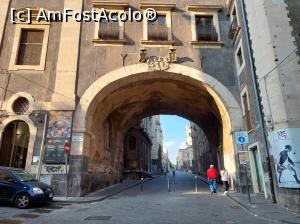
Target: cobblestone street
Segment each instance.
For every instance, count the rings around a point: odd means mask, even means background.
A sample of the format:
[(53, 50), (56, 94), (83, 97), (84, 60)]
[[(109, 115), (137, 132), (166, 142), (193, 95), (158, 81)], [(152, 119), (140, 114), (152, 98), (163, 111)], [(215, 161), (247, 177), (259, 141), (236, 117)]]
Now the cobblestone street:
[[(170, 181), (171, 193), (168, 192), (167, 183), (167, 178), (162, 176), (147, 182), (143, 184), (143, 192), (141, 192), (140, 186), (136, 186), (130, 189), (98, 202), (65, 204), (57, 203), (53, 203), (44, 207), (22, 210), (11, 207), (1, 206), (1, 219), (0, 223), (26, 223), (30, 224), (39, 223), (106, 223), (110, 224), (119, 223), (186, 223), (225, 223), (229, 224), (238, 223), (274, 223), (258, 216), (254, 216), (248, 211), (226, 196), (221, 193), (214, 195), (210, 195), (207, 185), (198, 178), (198, 193), (195, 193), (194, 175), (181, 172), (177, 172), (175, 178), (170, 177)], [(293, 223), (300, 223), (300, 218), (295, 218)]]

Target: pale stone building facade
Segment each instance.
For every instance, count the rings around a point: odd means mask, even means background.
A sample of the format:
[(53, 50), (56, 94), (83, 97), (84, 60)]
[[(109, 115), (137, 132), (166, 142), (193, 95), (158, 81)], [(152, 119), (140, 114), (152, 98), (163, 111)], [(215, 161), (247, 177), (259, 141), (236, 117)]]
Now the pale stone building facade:
[[(0, 61), (1, 109), (0, 130), (1, 138), (0, 165), (15, 166), (24, 168), (51, 184), (60, 194), (68, 184), (70, 195), (80, 196), (100, 187), (115, 183), (121, 179), (124, 156), (124, 135), (136, 121), (158, 114), (174, 114), (188, 118), (200, 126), (206, 135), (212, 151), (220, 153), (222, 164), (228, 170), (236, 190), (245, 190), (245, 177), (239, 166), (238, 155), (239, 147), (234, 143), (233, 131), (249, 130), (251, 158), (257, 158), (249, 168), (253, 171), (256, 163), (261, 172), (252, 174), (253, 180), (260, 180), (261, 184), (253, 187), (255, 192), (264, 192), (266, 196), (271, 196), (273, 180), (269, 178), (267, 149), (262, 140), (260, 113), (256, 109), (256, 99), (250, 74), (251, 64), (247, 55), (245, 25), (242, 20), (241, 1), (209, 0), (170, 1), (164, 0), (155, 3), (140, 0), (118, 1), (80, 0), (26, 0), (1, 0), (0, 5)], [(298, 89), (299, 59), (285, 58), (299, 43), (297, 23), (298, 1), (245, 0), (253, 53), (261, 94), (264, 116), (269, 132), (285, 128), (299, 128), (299, 99)], [(105, 9), (109, 11), (126, 11), (130, 8), (142, 12), (149, 8), (156, 9), (159, 17), (156, 22), (118, 22), (112, 23), (78, 22), (71, 18), (67, 22), (35, 21), (31, 24), (20, 21), (27, 18), (26, 7), (32, 8), (32, 17), (35, 18), (40, 8), (44, 8), (48, 11), (63, 11), (66, 7), (78, 12)], [(299, 189), (276, 188), (279, 203), (296, 208), (298, 197), (294, 197)], [(72, 145), (67, 179), (64, 163), (64, 146), (67, 142)], [(23, 16), (12, 23), (12, 8)], [(269, 76), (263, 76), (276, 66)], [(288, 61), (290, 66), (281, 66)]]
[[(300, 96), (298, 90), (300, 81), (299, 48), (299, 21), (300, 3), (296, 0), (277, 1), (265, 0), (247, 1), (249, 0), (235, 1), (228, 0), (228, 14), (232, 24), (229, 35), (233, 41), (236, 71), (239, 81), (240, 93), (245, 129), (249, 134), (249, 142), (243, 150), (249, 151), (250, 162), (248, 165), (252, 178), (253, 192), (261, 193), (294, 211), (300, 211), (299, 196), (298, 192), (300, 185), (297, 187), (289, 185), (282, 186), (277, 173), (280, 153), (288, 143), (293, 146), (294, 151), (299, 151), (294, 141), (299, 133)], [(245, 182), (245, 176), (241, 173), (241, 182)], [(297, 176), (290, 179), (296, 184)], [(294, 156), (293, 160), (299, 161), (299, 157)], [(294, 168), (300, 172), (298, 165)]]
[(211, 152), (209, 143), (207, 137), (201, 128), (196, 124), (191, 122), (191, 133), (193, 149), (193, 172), (197, 174), (203, 175), (205, 176), (206, 175), (206, 171), (210, 164), (215, 164), (216, 166), (219, 165), (212, 160), (216, 157), (214, 157)]
[(193, 165), (193, 149), (190, 145), (189, 147), (183, 149), (179, 149), (178, 152), (176, 160), (176, 166), (178, 170), (185, 171), (192, 171)]

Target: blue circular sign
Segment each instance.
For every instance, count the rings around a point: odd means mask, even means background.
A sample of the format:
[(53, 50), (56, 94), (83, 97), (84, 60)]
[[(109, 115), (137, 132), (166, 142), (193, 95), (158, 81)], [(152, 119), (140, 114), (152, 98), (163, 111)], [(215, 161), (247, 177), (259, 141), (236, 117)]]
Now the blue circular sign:
[(244, 143), (246, 140), (244, 136), (239, 136), (241, 137), (238, 137), (239, 142)]

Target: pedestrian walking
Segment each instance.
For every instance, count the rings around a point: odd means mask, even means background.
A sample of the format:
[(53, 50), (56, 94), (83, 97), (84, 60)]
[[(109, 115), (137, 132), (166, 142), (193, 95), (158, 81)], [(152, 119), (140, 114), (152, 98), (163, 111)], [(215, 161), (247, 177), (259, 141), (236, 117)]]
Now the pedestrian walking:
[(213, 164), (211, 164), (209, 169), (207, 171), (207, 175), (209, 183), (210, 191), (211, 189), (211, 194), (216, 193), (217, 193), (217, 182), (218, 172), (216, 168), (215, 168)]
[(174, 178), (175, 176), (175, 169), (172, 170), (173, 176)]
[(229, 189), (229, 185), (228, 180), (229, 179), (228, 174), (228, 172), (223, 166), (220, 172), (221, 176), (221, 178), (223, 185), (224, 194), (227, 194)]

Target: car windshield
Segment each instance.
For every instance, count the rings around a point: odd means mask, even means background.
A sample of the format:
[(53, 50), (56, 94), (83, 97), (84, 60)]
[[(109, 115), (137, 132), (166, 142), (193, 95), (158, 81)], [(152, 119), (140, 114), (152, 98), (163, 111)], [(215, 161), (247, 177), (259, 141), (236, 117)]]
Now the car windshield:
[(14, 169), (13, 174), (16, 176), (22, 181), (36, 181), (35, 177), (33, 176), (29, 173), (25, 171), (21, 170), (15, 170)]

